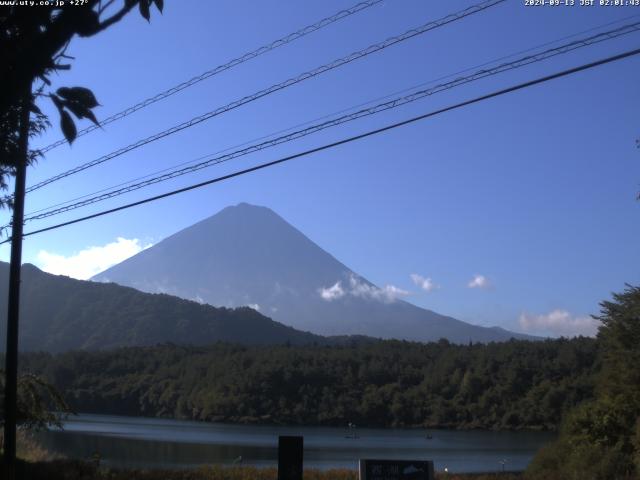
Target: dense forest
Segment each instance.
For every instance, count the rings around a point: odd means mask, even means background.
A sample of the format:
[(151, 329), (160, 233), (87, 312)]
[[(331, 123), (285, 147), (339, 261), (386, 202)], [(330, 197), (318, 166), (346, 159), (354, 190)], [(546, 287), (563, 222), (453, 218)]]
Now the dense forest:
[(229, 422), (333, 425), (404, 426), (505, 429), (556, 429), (565, 412), (593, 395), (597, 345), (594, 339), (579, 338), (534, 342), (513, 340), (503, 343), (455, 345), (446, 341), (424, 344), (395, 341), (385, 341), (338, 346), (241, 346), (221, 343), (206, 347), (163, 345), (151, 347), (130, 347), (101, 352), (35, 353), (25, 355), (20, 362), (24, 370), (40, 374), (58, 388), (76, 411), (86, 412), (154, 416)]

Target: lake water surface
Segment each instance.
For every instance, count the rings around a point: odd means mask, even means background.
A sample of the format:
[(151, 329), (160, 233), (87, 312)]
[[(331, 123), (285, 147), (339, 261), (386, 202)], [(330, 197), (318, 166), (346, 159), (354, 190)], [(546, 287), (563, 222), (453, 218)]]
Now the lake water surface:
[(65, 423), (63, 431), (55, 430), (39, 433), (42, 442), (48, 449), (71, 458), (88, 458), (96, 452), (100, 453), (104, 464), (120, 467), (143, 467), (184, 468), (198, 465), (217, 463), (231, 465), (240, 455), (244, 465), (277, 466), (277, 444), (279, 435), (304, 435), (304, 468), (344, 468), (357, 469), (358, 458), (433, 460), (437, 471), (447, 467), (450, 472), (484, 472), (501, 470), (503, 459), (507, 470), (524, 470), (540, 446), (554, 438), (554, 434), (539, 432), (502, 432), (441, 430), (379, 429), (356, 428), (357, 438), (351, 438), (347, 428), (309, 427), (254, 426), (89, 414), (70, 417)]

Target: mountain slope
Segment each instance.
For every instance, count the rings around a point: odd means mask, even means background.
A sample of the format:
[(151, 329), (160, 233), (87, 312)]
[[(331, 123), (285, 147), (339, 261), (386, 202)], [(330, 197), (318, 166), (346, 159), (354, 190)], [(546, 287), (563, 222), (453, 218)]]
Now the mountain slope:
[(377, 287), (345, 266), (268, 208), (241, 204), (222, 210), (217, 214), (181, 231), (94, 277), (96, 281), (113, 282), (148, 292), (162, 292), (219, 306), (253, 305), (266, 315), (295, 328), (323, 335), (367, 335), (376, 337), (428, 341), (446, 338), (455, 342), (506, 340), (510, 338), (531, 338), (500, 329), (475, 326), (393, 298), (392, 293)]
[[(204, 345), (219, 341), (253, 344), (281, 344), (287, 342), (294, 344), (326, 343), (326, 339), (306, 332), (302, 332), (273, 321), (248, 307), (235, 309), (217, 308), (164, 294), (150, 294), (114, 284), (105, 284), (78, 280), (46, 273), (29, 264), (24, 264), (22, 271), (20, 350), (42, 350), (54, 352), (76, 349), (102, 349), (125, 346), (142, 346), (170, 342), (178, 344)], [(8, 264), (0, 262), (0, 344), (4, 349), (7, 301)]]

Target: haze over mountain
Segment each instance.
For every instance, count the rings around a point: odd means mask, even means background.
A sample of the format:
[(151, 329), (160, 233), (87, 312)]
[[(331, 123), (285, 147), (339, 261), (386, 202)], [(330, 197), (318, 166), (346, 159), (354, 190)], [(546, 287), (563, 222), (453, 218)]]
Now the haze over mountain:
[[(220, 341), (250, 345), (261, 345), (325, 343), (339, 343), (345, 339), (330, 340), (277, 323), (248, 307), (234, 309), (218, 308), (163, 294), (155, 295), (114, 284), (104, 284), (48, 274), (29, 264), (24, 264), (22, 270), (20, 337), (20, 351), (41, 350), (55, 352), (77, 349), (94, 350), (128, 346), (143, 346), (169, 342), (177, 344), (206, 345)], [(0, 350), (5, 347), (8, 275), (8, 264), (0, 261)]]
[(361, 335), (422, 341), (432, 341), (445, 338), (455, 342), (507, 340), (511, 338), (533, 338), (496, 327), (490, 328), (472, 325), (399, 300), (393, 287), (379, 288), (341, 263), (270, 209), (243, 203), (226, 209), (169, 237), (153, 246), (95, 276), (92, 281), (113, 282), (151, 293), (165, 293), (218, 306), (234, 307), (249, 305), (275, 320), (298, 329), (322, 335)]

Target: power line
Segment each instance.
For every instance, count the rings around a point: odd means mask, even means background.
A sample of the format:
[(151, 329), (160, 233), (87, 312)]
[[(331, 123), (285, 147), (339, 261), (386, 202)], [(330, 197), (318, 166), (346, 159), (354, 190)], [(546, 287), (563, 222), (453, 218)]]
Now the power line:
[(387, 99), (434, 83), (443, 80), (480, 68), (526, 53), (572, 38), (601, 29), (608, 26), (621, 23), (640, 16), (640, 13), (602, 24), (546, 42), (470, 67), (425, 82), (364, 102), (292, 126), (228, 147), (224, 149), (183, 162), (113, 185), (51, 205), (31, 211), (26, 215), (31, 216), (58, 207), (76, 202), (85, 198), (122, 187), (184, 166), (193, 164), (219, 154), (285, 133), (318, 121), (323, 120)]
[(221, 114), (280, 90), (339, 67), (408, 39), (491, 7), (506, 0), (487, 0), (432, 22), (429, 22), (395, 37), (391, 37), (382, 42), (375, 44), (312, 70), (274, 85), (248, 96), (242, 98), (166, 130), (129, 145), (111, 153), (45, 180), (26, 189), (28, 193), (58, 180), (105, 162), (139, 147), (210, 119)]
[[(78, 131), (76, 138), (83, 136), (97, 129), (126, 117), (152, 104), (165, 99), (179, 92), (200, 82), (278, 48), (293, 42), (338, 21), (378, 4), (384, 0), (367, 0), (327, 17), (276, 40), (218, 66), (142, 101), (102, 120), (99, 125), (92, 125)], [(66, 143), (66, 139), (61, 139), (39, 150), (44, 153)]]
[(97, 194), (84, 200), (56, 208), (52, 208), (40, 213), (26, 217), (24, 222), (43, 219), (131, 192), (158, 183), (162, 182), (243, 156), (298, 139), (323, 130), (398, 107), (465, 84), (535, 63), (588, 46), (635, 32), (640, 31), (640, 21), (605, 32), (572, 42), (487, 69), (480, 70), (468, 76), (456, 78), (452, 81), (445, 83), (385, 102), (284, 135), (226, 154), (215, 157), (190, 166), (175, 170), (104, 193)]
[[(23, 235), (25, 237), (49, 231), (127, 209), (220, 182), (273, 166), (359, 140), (451, 111), (539, 84), (623, 59), (640, 54), (639, 48), (555, 73), (522, 83), (433, 111), (357, 135), (353, 136), (328, 144), (242, 170), (175, 190), (124, 205), (30, 232)], [(1, 244), (9, 242), (11, 237), (0, 243)]]
[(152, 142), (203, 122), (212, 118), (276, 92), (357, 60), (401, 42), (482, 11), (501, 3), (507, 0), (484, 0), (486, 1), (471, 6), (460, 11), (446, 16), (438, 20), (432, 21), (381, 42), (373, 45), (294, 77), (247, 96), (163, 131), (153, 135), (79, 166), (44, 180), (27, 188), (27, 193), (36, 190), (54, 182), (100, 164)]

